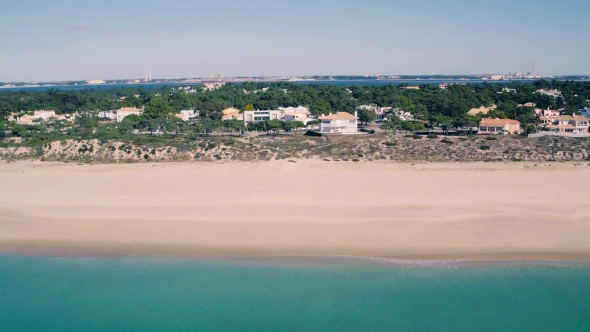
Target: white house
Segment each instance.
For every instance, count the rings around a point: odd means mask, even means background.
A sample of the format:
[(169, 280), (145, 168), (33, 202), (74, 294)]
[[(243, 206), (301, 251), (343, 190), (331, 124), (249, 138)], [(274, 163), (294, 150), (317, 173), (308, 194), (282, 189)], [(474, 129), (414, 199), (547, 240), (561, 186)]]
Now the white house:
[(581, 116), (576, 116), (564, 115), (556, 118), (553, 124), (543, 126), (542, 129), (552, 132), (558, 133), (575, 134), (588, 134), (589, 119), (585, 117)]
[(245, 124), (252, 122), (256, 123), (261, 122), (268, 120), (281, 120), (283, 116), (283, 112), (279, 110), (255, 110), (251, 111), (243, 111), (243, 120)]
[(306, 126), (308, 122), (315, 120), (311, 115), (311, 113), (307, 107), (297, 106), (299, 107), (279, 107), (278, 109), (283, 112), (282, 115), (282, 121), (298, 121), (303, 122)]
[(560, 115), (560, 112), (556, 110), (549, 110), (536, 109), (535, 111), (537, 116), (539, 116), (542, 122), (546, 124), (550, 124), (555, 122)]
[(379, 107), (378, 105), (372, 104), (368, 104), (370, 105), (361, 105), (356, 108), (360, 110), (363, 109), (374, 111), (376, 115), (376, 121), (379, 122), (384, 121), (386, 117), (385, 118), (386, 113), (392, 109), (392, 107)]
[(55, 111), (51, 110), (37, 110), (39, 111), (34, 111), (34, 117), (37, 118), (41, 119), (46, 120), (56, 115)]
[(320, 132), (327, 134), (336, 133), (349, 134), (353, 134), (358, 132), (358, 121), (357, 112), (353, 115), (349, 113), (345, 112), (338, 112), (334, 114), (331, 113), (326, 116), (323, 115), (317, 119), (320, 121)]
[(105, 119), (114, 120), (116, 119), (116, 115), (115, 111), (99, 111), (98, 113), (98, 117), (101, 118)]
[(198, 116), (199, 112), (193, 109), (188, 109), (190, 110), (181, 110), (180, 113), (174, 116), (184, 121), (187, 121), (194, 117)]
[(562, 97), (562, 92), (555, 89), (540, 89), (535, 92), (543, 94), (556, 98), (559, 97)]
[(414, 120), (414, 116), (412, 113), (399, 109), (394, 109), (392, 112), (392, 113), (403, 121), (412, 121)]
[(309, 108), (301, 106), (297, 106), (299, 107), (279, 107), (278, 110), (282, 111), (286, 114), (295, 113), (303, 113), (310, 114), (309, 109)]
[(311, 116), (310, 110), (306, 107), (299, 106), (297, 107), (280, 107), (276, 110), (262, 110), (244, 111), (243, 114), (239, 114), (244, 117), (243, 118), (244, 123), (255, 122), (253, 123), (262, 122), (268, 120), (296, 121), (300, 121), (306, 124), (310, 121), (314, 120)]
[(289, 113), (284, 115), (283, 120), (284, 121), (298, 121), (302, 122), (306, 125), (311, 121), (312, 121), (316, 120), (309, 115), (309, 114), (302, 112), (297, 112), (295, 113)]
[(33, 112), (33, 115), (24, 115), (17, 119), (16, 123), (21, 124), (25, 124), (29, 125), (33, 124), (35, 120), (39, 119), (45, 121), (49, 120), (51, 118), (55, 118), (56, 116), (55, 111), (51, 110), (37, 110)]
[(202, 85), (202, 89), (205, 91), (210, 91), (221, 88), (221, 87), (225, 85), (225, 83), (223, 82), (203, 82)]
[(125, 107), (127, 108), (122, 108), (115, 111), (114, 110), (114, 114), (116, 122), (121, 122), (126, 117), (130, 115), (141, 115), (143, 111), (143, 107), (142, 109), (138, 109), (133, 107)]

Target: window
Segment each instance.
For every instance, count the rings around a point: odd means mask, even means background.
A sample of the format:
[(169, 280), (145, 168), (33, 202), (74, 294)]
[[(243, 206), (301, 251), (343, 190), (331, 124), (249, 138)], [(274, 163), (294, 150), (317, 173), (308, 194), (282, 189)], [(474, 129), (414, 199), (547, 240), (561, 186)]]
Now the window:
[(269, 117), (255, 117), (254, 120), (257, 121), (262, 121), (269, 120)]
[(484, 131), (484, 132), (488, 130), (489, 129), (485, 126), (481, 126), (480, 129), (480, 131)]
[(254, 114), (259, 115), (269, 114), (269, 112), (267, 112), (261, 111), (263, 112), (259, 111), (258, 112), (254, 112)]
[(573, 133), (573, 129), (565, 129), (565, 132), (568, 133)]
[(349, 122), (347, 122), (351, 125), (354, 125), (356, 121), (357, 120), (349, 120)]
[(496, 132), (496, 127), (489, 127), (489, 132)]
[(322, 122), (320, 123), (325, 124), (330, 124), (331, 123), (330, 120), (322, 120)]

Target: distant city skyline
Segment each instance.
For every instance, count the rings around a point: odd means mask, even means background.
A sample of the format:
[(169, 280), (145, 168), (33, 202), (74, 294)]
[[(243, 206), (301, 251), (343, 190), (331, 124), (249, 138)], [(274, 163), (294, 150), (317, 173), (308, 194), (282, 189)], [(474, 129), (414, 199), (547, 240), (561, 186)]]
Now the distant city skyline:
[(144, 77), (144, 61), (152, 61), (153, 79), (172, 78), (210, 77), (220, 72), (229, 77), (311, 76), (322, 75), (453, 75), (525, 73), (535, 67), (545, 75), (590, 75), (590, 46), (587, 42), (589, 2), (570, 0), (560, 2), (523, 0), (518, 2), (503, 0), (475, 4), (466, 0), (446, 1), (426, 0), (419, 3), (393, 0), (336, 0), (314, 1), (308, 0), (272, 2), (267, 0), (239, 1), (235, 0), (205, 1), (171, 0), (165, 3), (153, 0), (102, 1), (96, 2), (77, 0), (50, 2), (35, 0), (23, 0), (4, 4), (0, 24), (0, 82), (128, 79)]

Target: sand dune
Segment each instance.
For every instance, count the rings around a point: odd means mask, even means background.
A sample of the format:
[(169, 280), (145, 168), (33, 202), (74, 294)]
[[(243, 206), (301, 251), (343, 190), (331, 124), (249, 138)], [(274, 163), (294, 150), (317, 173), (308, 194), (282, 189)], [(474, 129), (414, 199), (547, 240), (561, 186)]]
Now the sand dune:
[(251, 163), (174, 163), (95, 165), (77, 165), (24, 162), (0, 165), (0, 252), (15, 252), (78, 254), (221, 255), (350, 255), (401, 258), (461, 258), (590, 259), (590, 218), (589, 201), (590, 167), (586, 164), (546, 163), (535, 164), (449, 163), (410, 164), (301, 161), (297, 163), (274, 161)]

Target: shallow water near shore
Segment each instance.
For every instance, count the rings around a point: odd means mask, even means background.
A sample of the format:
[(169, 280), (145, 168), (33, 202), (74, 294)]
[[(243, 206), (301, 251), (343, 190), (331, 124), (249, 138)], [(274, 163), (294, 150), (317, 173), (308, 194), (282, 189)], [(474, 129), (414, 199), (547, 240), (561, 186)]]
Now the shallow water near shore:
[(3, 331), (586, 331), (590, 330), (590, 264), (577, 262), (530, 262), (508, 261), (483, 262), (461, 261), (402, 261), (344, 257), (322, 258), (246, 258), (192, 259), (108, 257), (48, 257), (5, 255), (0, 257), (0, 325)]

